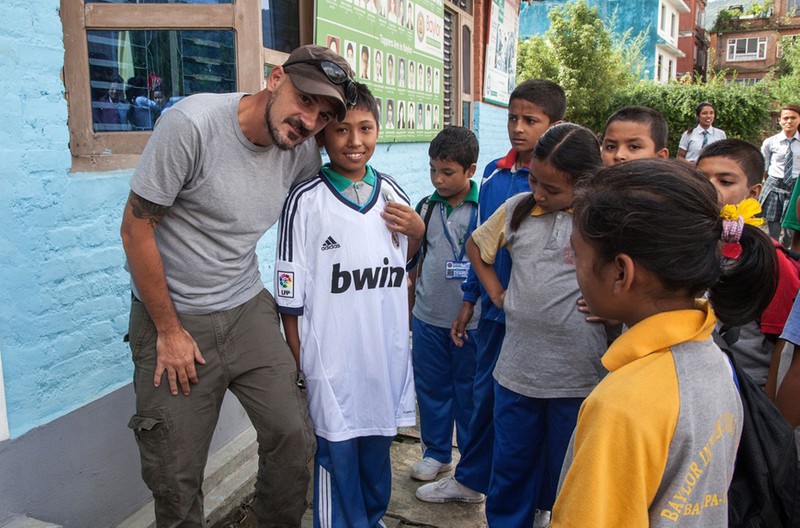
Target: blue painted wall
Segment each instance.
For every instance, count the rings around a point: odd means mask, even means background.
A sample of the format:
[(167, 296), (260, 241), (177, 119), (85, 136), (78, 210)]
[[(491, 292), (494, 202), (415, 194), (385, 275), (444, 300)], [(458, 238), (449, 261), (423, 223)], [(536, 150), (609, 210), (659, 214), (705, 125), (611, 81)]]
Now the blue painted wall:
[[(655, 47), (659, 40), (657, 33), (659, 0), (587, 0), (587, 4), (598, 8), (600, 14), (604, 21), (609, 22), (616, 11), (617, 26), (613, 29), (620, 33), (632, 27), (632, 37), (644, 31), (647, 36), (642, 50), (646, 58), (642, 78), (647, 79), (652, 79), (655, 66)], [(546, 0), (541, 2), (522, 2), (520, 10), (519, 37), (521, 39), (544, 34), (550, 26), (548, 15), (551, 8), (565, 5), (570, 0)]]
[(0, 337), (10, 433), (13, 437), (117, 388), (130, 379), (128, 354), (122, 342), (125, 326), (125, 282), (121, 274), (122, 255), (118, 240), (119, 216), (125, 195), (126, 177), (118, 174), (68, 175), (71, 160), (68, 148), (67, 107), (60, 75), (64, 58), (61, 23), (56, 0), (5, 0), (0, 8), (0, 107), (4, 112), (0, 124), (0, 221), (4, 227), (0, 231)]
[[(3, 114), (0, 125), (0, 223), (0, 343), (10, 431), (12, 439), (116, 390), (131, 382), (132, 367), (127, 346), (121, 339), (126, 332), (129, 301), (128, 275), (123, 269), (124, 258), (118, 232), (131, 171), (77, 174), (69, 173), (71, 162), (67, 124), (68, 111), (61, 74), (64, 57), (62, 28), (56, 0), (5, 0), (0, 7), (0, 108)], [(432, 191), (428, 175), (427, 144), (378, 144), (372, 164), (396, 177), (415, 202)], [(504, 154), (508, 148), (504, 108), (476, 103), (474, 124), (482, 144), (478, 175), (488, 161)], [(259, 256), (265, 280), (270, 288), (275, 236), (273, 229), (259, 245)]]

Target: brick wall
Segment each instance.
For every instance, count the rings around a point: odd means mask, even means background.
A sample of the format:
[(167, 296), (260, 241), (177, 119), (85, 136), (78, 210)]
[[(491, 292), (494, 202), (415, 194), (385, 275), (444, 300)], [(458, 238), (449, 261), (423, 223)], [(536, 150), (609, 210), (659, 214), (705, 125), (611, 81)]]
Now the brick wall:
[(126, 192), (127, 174), (68, 175), (71, 160), (68, 148), (67, 108), (61, 75), (64, 53), (57, 1), (49, 0), (7, 0), (0, 8), (0, 68), (0, 104), (5, 112), (0, 124), (0, 189), (0, 220), (4, 226), (0, 234), (0, 340), (9, 424), (12, 438), (130, 381), (130, 362), (122, 338), (126, 324), (126, 286), (118, 234), (120, 213)]

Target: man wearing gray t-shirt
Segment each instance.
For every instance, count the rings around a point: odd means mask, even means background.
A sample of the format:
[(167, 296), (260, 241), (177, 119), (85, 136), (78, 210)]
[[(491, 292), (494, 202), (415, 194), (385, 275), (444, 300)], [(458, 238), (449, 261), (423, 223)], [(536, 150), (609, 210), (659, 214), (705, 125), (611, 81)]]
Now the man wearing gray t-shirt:
[(135, 369), (136, 414), (129, 420), (140, 449), (143, 479), (154, 494), (157, 526), (205, 526), (201, 486), (207, 455), (225, 392), (230, 389), (242, 403), (257, 433), (259, 458), (254, 511), (261, 527), (300, 526), (309, 478), (307, 467), (315, 449), (302, 383), (293, 357), (280, 332), (274, 300), (261, 282), (255, 250), (257, 241), (277, 220), (290, 185), (317, 174), (322, 161), (312, 137), (333, 119), (342, 119), (355, 90), (350, 67), (343, 58), (322, 47), (305, 45), (292, 52), (286, 63), (271, 70), (264, 90), (254, 94), (198, 94), (183, 99), (161, 117), (133, 175), (121, 229), (133, 289), (129, 334)]

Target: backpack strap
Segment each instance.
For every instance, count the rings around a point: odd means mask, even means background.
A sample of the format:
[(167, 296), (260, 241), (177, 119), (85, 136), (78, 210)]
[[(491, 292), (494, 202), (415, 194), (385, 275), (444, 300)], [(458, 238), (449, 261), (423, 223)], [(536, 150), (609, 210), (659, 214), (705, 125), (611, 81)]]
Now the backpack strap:
[(435, 204), (430, 204), (430, 195), (421, 202), (419, 213), (422, 216), (425, 227), (425, 231), (424, 232), (420, 258), (418, 264), (418, 269), (417, 274), (419, 277), (427, 251), (428, 242), (427, 235), (428, 228), (433, 211), (435, 208)]

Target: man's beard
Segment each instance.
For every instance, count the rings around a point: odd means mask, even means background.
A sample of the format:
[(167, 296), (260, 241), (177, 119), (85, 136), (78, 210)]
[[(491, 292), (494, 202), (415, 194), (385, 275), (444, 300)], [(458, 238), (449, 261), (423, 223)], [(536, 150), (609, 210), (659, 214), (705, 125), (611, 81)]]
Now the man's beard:
[(286, 118), (284, 122), (292, 126), (302, 139), (296, 143), (292, 142), (289, 138), (282, 134), (271, 118), (271, 109), (277, 92), (273, 92), (270, 96), (267, 103), (265, 111), (265, 118), (267, 127), (274, 145), (281, 150), (291, 150), (310, 136), (310, 132), (299, 119), (291, 117)]

